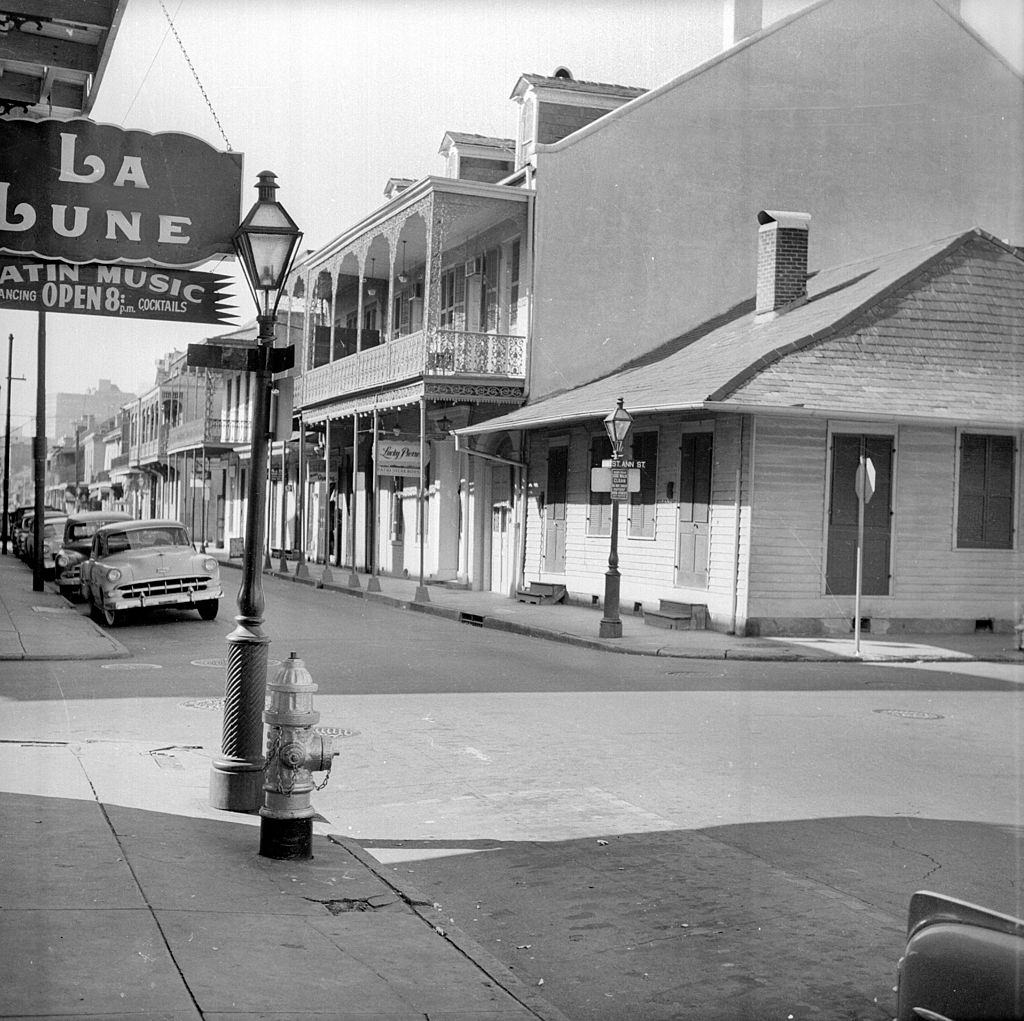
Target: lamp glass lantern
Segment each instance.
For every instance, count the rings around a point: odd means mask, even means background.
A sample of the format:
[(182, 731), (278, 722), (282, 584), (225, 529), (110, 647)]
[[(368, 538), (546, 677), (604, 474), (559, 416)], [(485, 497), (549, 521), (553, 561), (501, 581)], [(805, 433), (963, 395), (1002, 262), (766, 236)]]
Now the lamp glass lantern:
[(258, 176), (258, 199), (233, 235), (233, 245), (261, 315), (276, 315), (285, 282), (303, 235), (295, 222), (274, 196), (277, 190), (276, 175), (264, 170)]
[(616, 459), (621, 458), (623, 448), (633, 423), (632, 416), (625, 410), (623, 398), (619, 397), (617, 402), (617, 406), (604, 420), (604, 426), (609, 439)]

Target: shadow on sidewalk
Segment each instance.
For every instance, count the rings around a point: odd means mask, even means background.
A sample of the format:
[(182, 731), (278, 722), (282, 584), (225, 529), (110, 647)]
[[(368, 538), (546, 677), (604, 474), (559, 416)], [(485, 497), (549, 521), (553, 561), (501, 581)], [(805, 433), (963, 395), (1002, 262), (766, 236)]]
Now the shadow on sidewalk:
[(575, 1021), (663, 1021), (683, 1017), (714, 1021), (760, 1021), (765, 1018), (891, 1019), (897, 962), (904, 949), (907, 905), (913, 891), (927, 888), (1019, 914), (1013, 863), (1019, 860), (1021, 830), (974, 822), (908, 818), (848, 817), (720, 827), (696, 831), (651, 832), (554, 842), (470, 843), (474, 853), (439, 856), (446, 842), (359, 841), (367, 852), (389, 862), (377, 868), (400, 888), (415, 888), (530, 986), (543, 981), (543, 996)]

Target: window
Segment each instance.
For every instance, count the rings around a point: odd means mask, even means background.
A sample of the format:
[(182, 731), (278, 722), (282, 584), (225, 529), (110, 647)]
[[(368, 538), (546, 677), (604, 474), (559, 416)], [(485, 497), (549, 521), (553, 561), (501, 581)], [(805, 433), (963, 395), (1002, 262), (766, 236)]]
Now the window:
[(654, 431), (639, 433), (634, 433), (632, 441), (632, 459), (638, 463), (643, 463), (640, 469), (640, 488), (638, 492), (631, 495), (628, 535), (637, 538), (654, 538), (655, 533), (657, 461), (658, 433)]
[(440, 303), (439, 314), (441, 327), (456, 329), (465, 329), (465, 274), (464, 267), (460, 265), (454, 269), (450, 269), (442, 273), (440, 285)]
[(1012, 549), (1014, 536), (1014, 475), (1015, 445), (1013, 436), (970, 434), (961, 434), (957, 518), (957, 547), (963, 549)]
[(520, 295), (520, 240), (515, 240), (511, 246), (509, 265), (509, 276), (510, 280), (509, 295), (508, 332), (514, 335), (518, 322), (518, 307)]
[[(594, 536), (609, 536), (611, 532), (611, 502), (609, 493), (590, 490), (587, 529), (587, 534)], [(611, 444), (606, 434), (592, 436), (590, 446), (590, 468), (600, 467), (603, 461), (612, 457)]]
[(480, 300), (479, 331), (491, 333), (498, 331), (498, 296), (499, 266), (499, 249), (491, 248), (484, 253), (482, 262), (483, 266), (483, 273), (480, 291)]

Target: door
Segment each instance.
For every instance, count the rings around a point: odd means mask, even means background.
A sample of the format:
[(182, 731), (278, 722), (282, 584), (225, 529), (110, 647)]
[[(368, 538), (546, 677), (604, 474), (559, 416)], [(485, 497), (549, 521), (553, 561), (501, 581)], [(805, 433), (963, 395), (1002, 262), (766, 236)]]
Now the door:
[(862, 573), (862, 593), (866, 595), (887, 595), (890, 591), (891, 509), (893, 436), (889, 435), (832, 434), (832, 469), (829, 505), (826, 592), (833, 595), (853, 595), (856, 587), (856, 559), (858, 524), (858, 498), (854, 486), (861, 455), (870, 458), (875, 470), (875, 491), (865, 507)]
[(554, 446), (549, 448), (544, 514), (545, 526), (544, 571), (554, 574), (565, 574), (566, 537), (566, 513), (568, 446)]
[(679, 503), (677, 537), (676, 585), (707, 589), (713, 436), (712, 432), (684, 433), (682, 434), (679, 488)]
[(511, 580), (510, 574), (511, 558), (509, 538), (512, 517), (511, 498), (510, 471), (507, 467), (495, 465), (492, 471), (492, 492), (490, 579), (490, 591), (506, 595), (510, 592)]

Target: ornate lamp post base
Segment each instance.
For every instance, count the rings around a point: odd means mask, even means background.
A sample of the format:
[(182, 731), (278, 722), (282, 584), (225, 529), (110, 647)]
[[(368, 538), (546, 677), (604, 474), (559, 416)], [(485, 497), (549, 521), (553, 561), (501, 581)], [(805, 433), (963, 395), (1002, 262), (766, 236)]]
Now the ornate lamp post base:
[(212, 762), (208, 800), (211, 807), (227, 811), (255, 812), (262, 803), (264, 773), (262, 712), (264, 708), (268, 655), (270, 640), (259, 628), (262, 621), (237, 617), (237, 628), (226, 638), (228, 644), (222, 746), (222, 754)]

